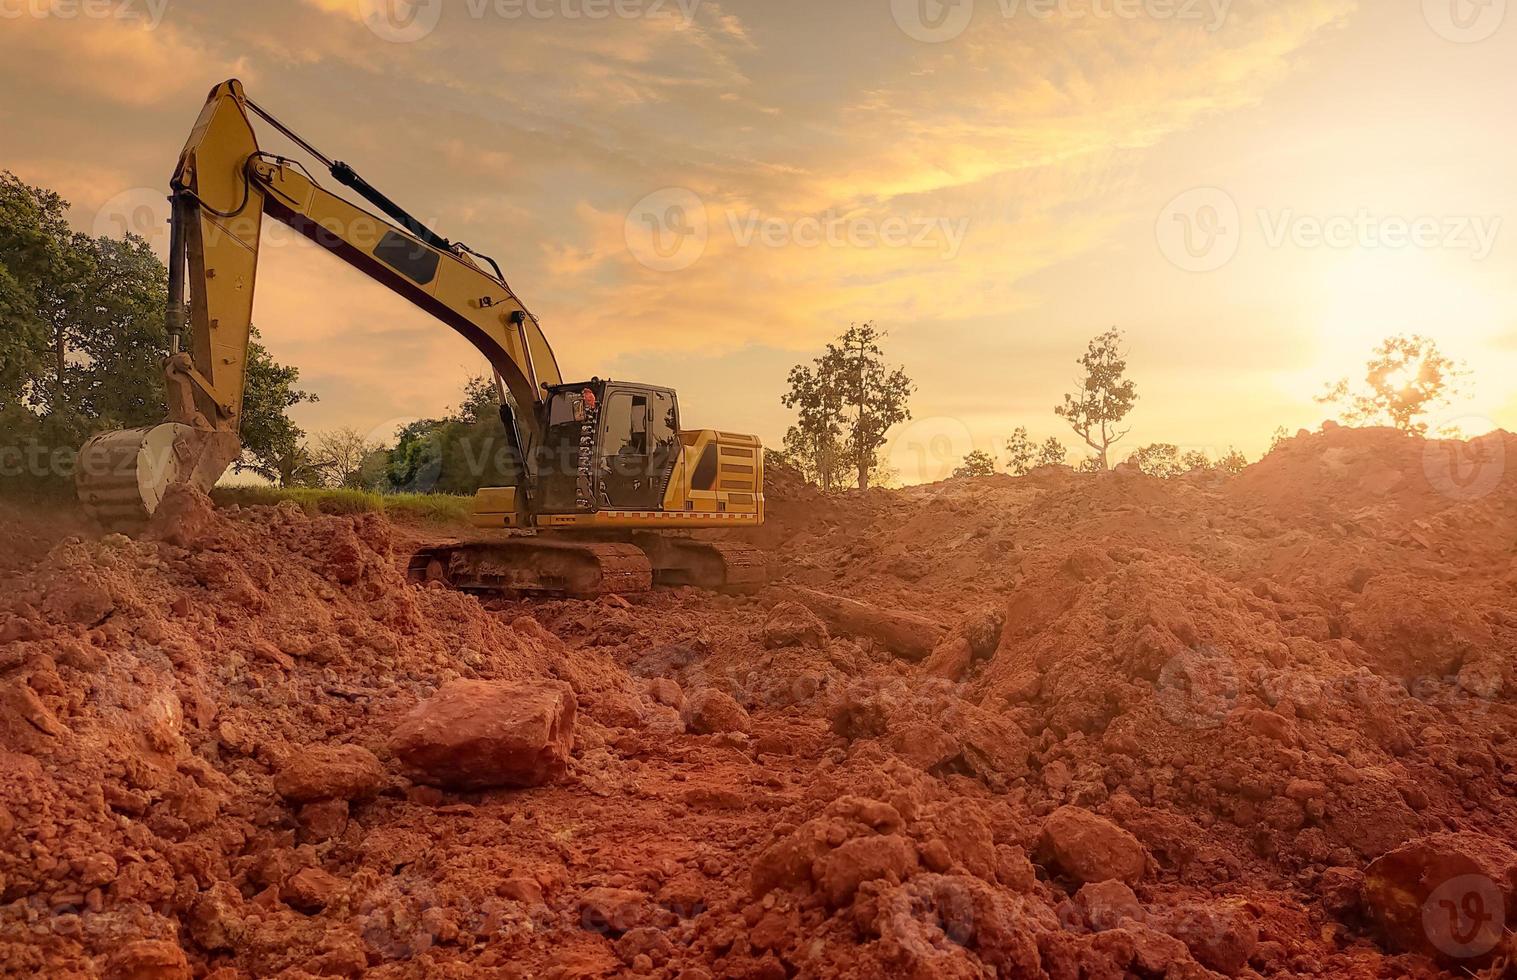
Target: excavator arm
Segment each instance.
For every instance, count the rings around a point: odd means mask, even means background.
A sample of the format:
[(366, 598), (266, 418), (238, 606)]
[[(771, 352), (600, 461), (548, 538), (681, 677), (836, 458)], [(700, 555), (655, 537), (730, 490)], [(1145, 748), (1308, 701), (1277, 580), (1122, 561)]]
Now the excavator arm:
[[(82, 502), (105, 523), (125, 527), (150, 517), (168, 484), (187, 481), (209, 489), (240, 453), (238, 433), (246, 379), (258, 259), (266, 216), (278, 220), (457, 331), (486, 357), (522, 415), (512, 426), (524, 462), (540, 437), (537, 408), (546, 387), (562, 383), (555, 356), (539, 325), (497, 270), (485, 271), (467, 247), (445, 240), (368, 184), (347, 165), (330, 160), (249, 99), (236, 79), (213, 88), (171, 178), (172, 222), (168, 318), (170, 356), (166, 364), (169, 421), (162, 426), (99, 435), (81, 450), (78, 484)], [(322, 187), (300, 163), (260, 150), (250, 115), (260, 116), (307, 151), (339, 181), (385, 214), (383, 218)]]

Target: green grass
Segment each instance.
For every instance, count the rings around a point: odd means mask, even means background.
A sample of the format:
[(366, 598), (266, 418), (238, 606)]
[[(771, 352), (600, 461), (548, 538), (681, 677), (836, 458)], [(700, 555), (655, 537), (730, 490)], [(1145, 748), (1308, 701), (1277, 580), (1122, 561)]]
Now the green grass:
[(351, 489), (317, 489), (240, 486), (215, 488), (212, 497), (219, 506), (273, 506), (287, 500), (294, 501), (310, 514), (344, 515), (381, 512), (390, 516), (435, 523), (467, 524), (472, 511), (473, 497), (451, 495), (408, 493), (387, 494)]

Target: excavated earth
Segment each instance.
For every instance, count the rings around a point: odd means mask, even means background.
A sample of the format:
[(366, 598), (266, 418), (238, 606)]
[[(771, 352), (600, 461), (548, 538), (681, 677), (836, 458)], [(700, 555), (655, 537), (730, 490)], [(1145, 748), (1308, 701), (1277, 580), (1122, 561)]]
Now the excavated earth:
[[(753, 597), (670, 590), (590, 601), (479, 598), (404, 582), (403, 560), (427, 530), (281, 507), (217, 510), (193, 494), (171, 497), (173, 513), (137, 540), (91, 533), (76, 516), (0, 507), (0, 975), (70, 977), (905, 977), (1512, 976), (1517, 904), (1517, 437), (1499, 434), (1464, 446), (1332, 426), (1289, 440), (1240, 476), (1158, 480), (1123, 470), (1092, 478), (1065, 469), (826, 497), (774, 473), (770, 522), (754, 539), (772, 552), (776, 583)], [(472, 723), (430, 708), (442, 688), (459, 704), (495, 695), (491, 718), (546, 717), (524, 757), (512, 743), (515, 785), (490, 789), (473, 729), (420, 769), (417, 745)]]

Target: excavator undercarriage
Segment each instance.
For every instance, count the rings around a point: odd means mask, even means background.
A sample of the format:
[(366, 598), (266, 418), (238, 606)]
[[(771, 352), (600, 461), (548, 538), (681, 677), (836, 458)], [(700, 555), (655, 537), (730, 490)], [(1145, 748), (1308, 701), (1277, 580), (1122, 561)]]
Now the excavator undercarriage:
[(431, 544), (415, 552), (408, 567), (408, 578), (417, 583), (436, 582), (462, 591), (510, 594), (543, 594), (576, 598), (644, 592), (655, 585), (686, 586), (732, 593), (754, 592), (767, 582), (767, 562), (762, 550), (740, 542), (671, 537), (655, 534), (638, 535), (625, 542), (590, 541), (544, 534), (514, 537), (504, 541), (454, 541)]

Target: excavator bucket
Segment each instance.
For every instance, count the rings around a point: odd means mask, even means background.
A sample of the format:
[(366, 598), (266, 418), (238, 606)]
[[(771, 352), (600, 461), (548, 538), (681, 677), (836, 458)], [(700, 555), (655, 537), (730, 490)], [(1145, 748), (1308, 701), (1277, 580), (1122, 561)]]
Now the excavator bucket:
[(151, 518), (170, 486), (185, 482), (208, 492), (240, 452), (240, 443), (235, 433), (205, 430), (178, 423), (165, 423), (150, 427), (109, 432), (91, 438), (77, 455), (76, 490), (86, 512), (108, 529), (128, 532), (138, 530)]

